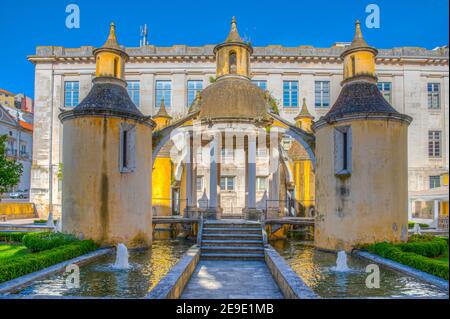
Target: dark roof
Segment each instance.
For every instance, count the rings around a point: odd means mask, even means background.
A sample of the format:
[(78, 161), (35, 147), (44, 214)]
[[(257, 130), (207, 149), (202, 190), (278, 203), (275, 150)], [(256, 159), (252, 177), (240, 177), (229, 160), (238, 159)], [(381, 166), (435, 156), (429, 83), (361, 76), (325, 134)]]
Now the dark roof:
[(363, 113), (368, 114), (378, 114), (382, 113), (389, 114), (395, 114), (399, 115), (400, 113), (395, 110), (382, 95), (378, 89), (377, 84), (366, 81), (353, 81), (355, 82), (348, 83), (343, 87), (337, 100), (330, 110), (323, 118), (326, 122), (349, 114)]
[(131, 100), (125, 87), (119, 84), (112, 82), (96, 82), (93, 86), (89, 93), (86, 97), (78, 106), (74, 108), (73, 112), (76, 113), (103, 111), (119, 113), (120, 114), (131, 115), (135, 117), (144, 117), (144, 116)]

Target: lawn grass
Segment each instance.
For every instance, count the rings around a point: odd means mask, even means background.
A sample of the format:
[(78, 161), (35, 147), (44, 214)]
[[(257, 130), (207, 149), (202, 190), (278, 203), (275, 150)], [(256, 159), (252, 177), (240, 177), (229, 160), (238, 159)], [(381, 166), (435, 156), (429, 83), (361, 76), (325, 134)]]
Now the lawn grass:
[(438, 257), (434, 258), (434, 259), (443, 263), (448, 264), (449, 262), (449, 251), (446, 251), (445, 253)]
[(11, 258), (20, 257), (25, 255), (30, 254), (30, 251), (24, 246), (20, 243), (0, 243), (0, 260), (3, 260)]

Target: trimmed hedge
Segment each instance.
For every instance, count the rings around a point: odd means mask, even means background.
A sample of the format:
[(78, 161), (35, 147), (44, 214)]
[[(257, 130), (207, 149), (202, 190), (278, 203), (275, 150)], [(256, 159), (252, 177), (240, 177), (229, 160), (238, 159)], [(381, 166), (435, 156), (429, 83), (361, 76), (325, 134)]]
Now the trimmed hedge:
[(33, 252), (38, 252), (54, 248), (74, 242), (78, 240), (77, 238), (72, 235), (65, 234), (61, 233), (45, 232), (38, 233), (30, 233), (23, 237), (22, 243)]
[(6, 281), (40, 270), (53, 265), (82, 255), (97, 249), (97, 245), (91, 240), (84, 240), (44, 251), (10, 259), (4, 260), (0, 262), (0, 283)]
[(449, 278), (449, 265), (433, 259), (425, 257), (421, 255), (411, 252), (405, 252), (400, 249), (399, 245), (395, 245), (388, 243), (376, 243), (367, 247), (367, 250), (371, 252), (381, 256), (395, 261), (400, 263), (448, 280)]
[(411, 240), (406, 243), (397, 245), (398, 248), (405, 252), (410, 252), (415, 253), (422, 256), (429, 257), (437, 257), (443, 254), (448, 249), (448, 245), (446, 241), (440, 238), (432, 236), (431, 239), (424, 238), (422, 239), (411, 236)]
[(0, 232), (0, 242), (21, 242), (24, 236), (28, 234), (30, 234), (26, 232)]

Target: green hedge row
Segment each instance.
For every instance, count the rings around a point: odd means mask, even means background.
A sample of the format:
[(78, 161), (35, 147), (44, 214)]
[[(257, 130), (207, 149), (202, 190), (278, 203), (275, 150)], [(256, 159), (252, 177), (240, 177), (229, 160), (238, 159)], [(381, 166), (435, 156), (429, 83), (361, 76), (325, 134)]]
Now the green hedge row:
[(446, 241), (440, 238), (432, 236), (432, 239), (425, 240), (417, 239), (413, 237), (406, 243), (397, 245), (402, 251), (407, 252), (415, 253), (422, 256), (429, 257), (437, 257), (443, 254), (448, 249), (448, 245)]
[(367, 250), (371, 252), (381, 256), (395, 261), (400, 263), (448, 280), (449, 278), (449, 265), (433, 259), (425, 257), (415, 253), (402, 251), (398, 246), (388, 243), (376, 243), (367, 247)]
[[(429, 228), (429, 225), (428, 224), (420, 223), (419, 222), (419, 226), (422, 228)], [(416, 223), (414, 222), (408, 222), (408, 228), (413, 228)]]
[(38, 233), (30, 233), (23, 237), (22, 243), (33, 252), (38, 252), (54, 248), (68, 244), (77, 241), (78, 239), (72, 235), (65, 234), (61, 233), (45, 232)]
[(44, 251), (10, 259), (0, 262), (0, 283), (6, 281), (40, 270), (53, 265), (82, 255), (97, 249), (97, 245), (91, 240), (84, 240)]
[(0, 242), (21, 242), (24, 236), (28, 234), (30, 234), (26, 232), (0, 232)]

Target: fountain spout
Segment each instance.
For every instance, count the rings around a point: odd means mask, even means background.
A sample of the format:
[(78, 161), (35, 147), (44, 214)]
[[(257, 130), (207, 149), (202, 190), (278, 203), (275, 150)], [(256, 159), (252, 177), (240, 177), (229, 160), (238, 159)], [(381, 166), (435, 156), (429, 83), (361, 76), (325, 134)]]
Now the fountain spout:
[(334, 271), (339, 272), (345, 272), (350, 270), (347, 263), (347, 256), (345, 251), (339, 251), (337, 255), (336, 266), (332, 268)]
[(127, 247), (122, 243), (119, 243), (117, 247), (116, 254), (116, 258), (115, 262), (113, 266), (114, 269), (129, 269), (130, 267), (128, 259), (129, 259), (129, 256)]

